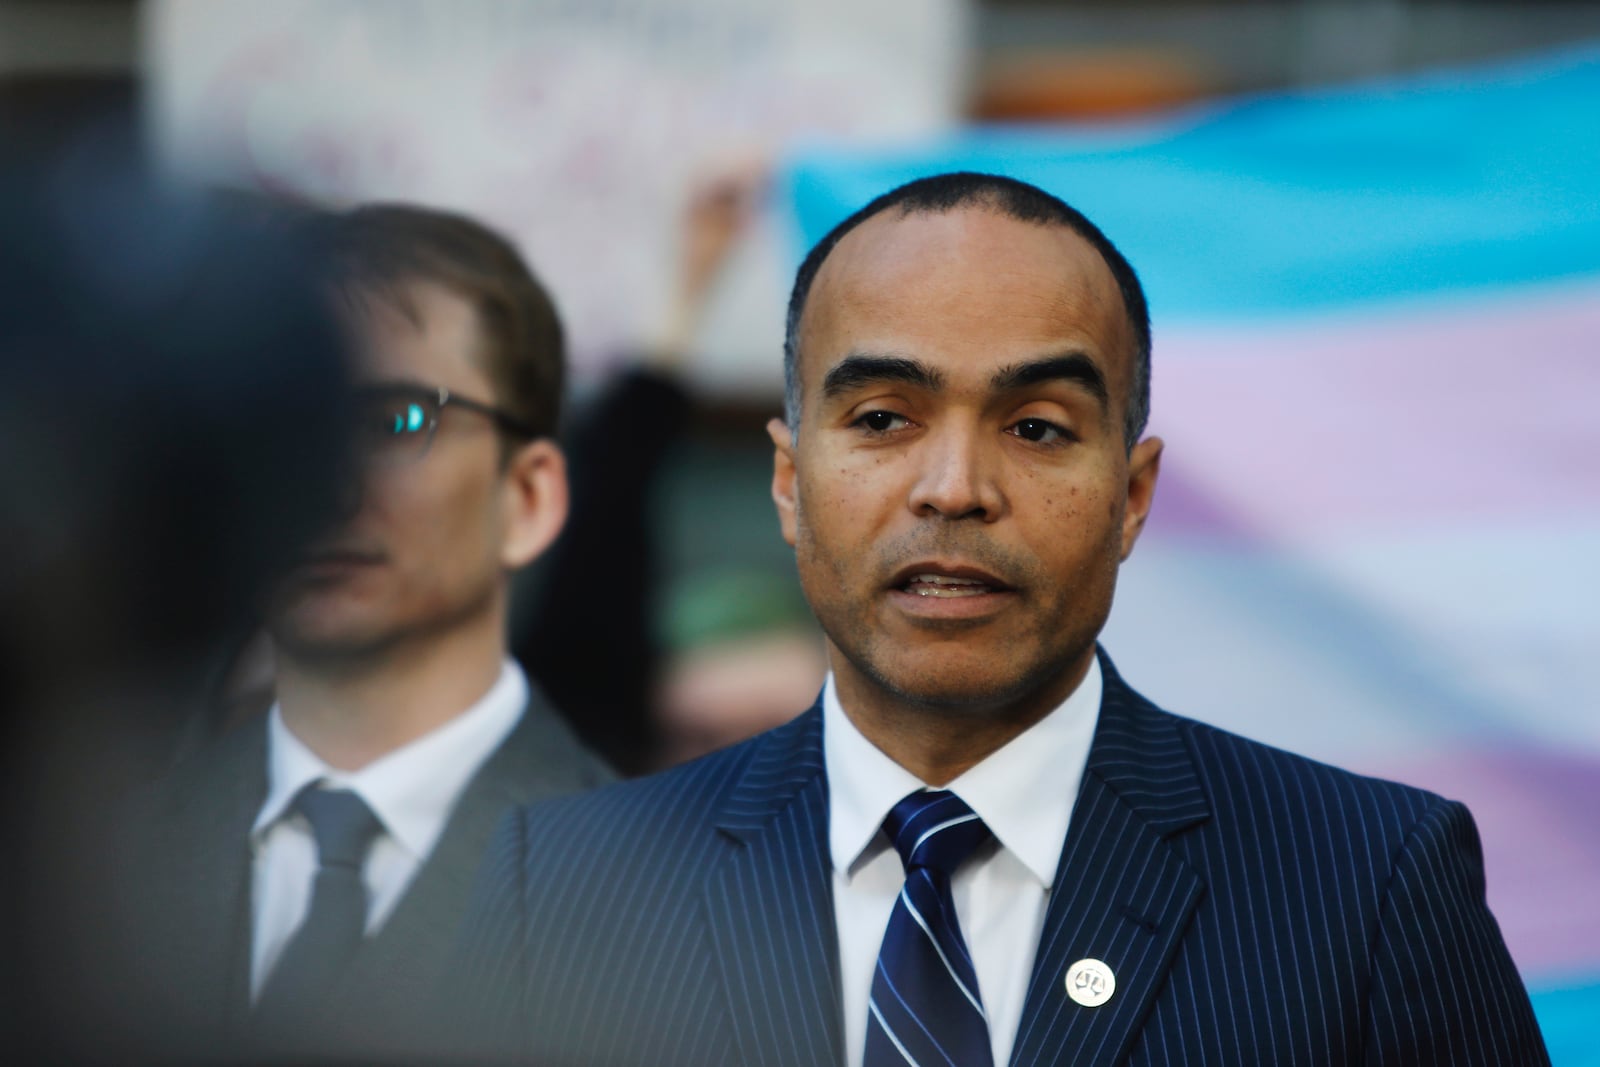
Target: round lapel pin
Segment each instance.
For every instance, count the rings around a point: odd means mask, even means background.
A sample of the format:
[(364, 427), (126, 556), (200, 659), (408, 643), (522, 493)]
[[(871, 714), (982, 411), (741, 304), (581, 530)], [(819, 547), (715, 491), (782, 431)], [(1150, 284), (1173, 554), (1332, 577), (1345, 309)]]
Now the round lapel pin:
[(1109, 1001), (1115, 992), (1115, 977), (1110, 967), (1098, 959), (1086, 958), (1077, 961), (1068, 968), (1065, 979), (1066, 993), (1076, 1003), (1085, 1007), (1097, 1007)]

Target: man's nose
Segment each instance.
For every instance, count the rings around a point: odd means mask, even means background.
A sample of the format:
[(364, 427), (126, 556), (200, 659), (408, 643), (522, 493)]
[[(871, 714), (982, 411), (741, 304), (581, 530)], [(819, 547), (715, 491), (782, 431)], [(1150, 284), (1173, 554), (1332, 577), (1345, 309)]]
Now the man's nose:
[(976, 428), (952, 428), (929, 436), (919, 450), (919, 467), (908, 503), (918, 516), (940, 516), (947, 519), (975, 518), (988, 522), (996, 521), (1004, 512), (1005, 498), (997, 477), (999, 459)]
[(337, 491), (334, 501), (335, 510), (331, 518), (334, 525), (339, 525), (353, 519), (360, 511), (369, 490), (368, 483), (372, 475), (370, 469), (371, 463), (363, 456), (357, 455), (346, 459), (337, 482)]

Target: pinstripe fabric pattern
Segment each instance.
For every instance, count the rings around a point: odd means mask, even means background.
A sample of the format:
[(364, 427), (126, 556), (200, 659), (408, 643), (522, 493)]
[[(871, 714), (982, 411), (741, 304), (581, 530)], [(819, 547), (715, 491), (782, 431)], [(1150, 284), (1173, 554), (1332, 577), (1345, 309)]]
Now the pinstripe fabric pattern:
[(668, 774), (514, 813), (502, 825), (488, 853), (466, 932), (466, 979), (446, 995), (461, 998), (464, 1024), (454, 1036), (453, 1050), (473, 1059), (512, 1059), (548, 1065), (635, 1064), (769, 1067), (840, 1062), (842, 1043), (826, 832), (826, 792), (816, 711), (771, 733)]
[[(1129, 690), (1102, 656), (1105, 686), (1101, 717), (1051, 900), (1012, 1057), (1013, 1065), (1244, 1067), (1248, 1065), (1535, 1065), (1548, 1063), (1525, 993), (1484, 901), (1482, 860), (1475, 829), (1465, 808), (1418, 790), (1349, 774), (1162, 712)], [(661, 776), (523, 810), (503, 823), (483, 869), (461, 982), (479, 1052), (543, 1064), (810, 1065), (843, 1063), (818, 708), (785, 727)], [(1064, 994), (1066, 969), (1085, 956), (1105, 961), (1116, 974), (1116, 994), (1099, 1008), (1082, 1008)]]

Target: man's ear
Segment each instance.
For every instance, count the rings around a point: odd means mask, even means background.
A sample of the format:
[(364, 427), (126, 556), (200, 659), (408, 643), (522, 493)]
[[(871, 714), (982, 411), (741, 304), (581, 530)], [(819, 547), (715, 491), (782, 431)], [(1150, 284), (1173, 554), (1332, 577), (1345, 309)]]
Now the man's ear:
[(780, 522), (780, 527), (785, 541), (792, 546), (796, 545), (796, 515), (795, 478), (796, 474), (793, 439), (789, 427), (782, 419), (774, 418), (767, 423), (767, 431), (774, 445), (774, 471), (772, 485), (772, 494)]
[(554, 541), (564, 525), (569, 511), (569, 492), (564, 454), (554, 440), (539, 438), (520, 447), (509, 457), (503, 483), (506, 517), (501, 563), (508, 569), (518, 569), (532, 562)]
[(1135, 445), (1129, 457), (1128, 470), (1127, 498), (1123, 521), (1121, 559), (1125, 560), (1130, 556), (1147, 519), (1153, 502), (1164, 444), (1159, 437), (1147, 437)]

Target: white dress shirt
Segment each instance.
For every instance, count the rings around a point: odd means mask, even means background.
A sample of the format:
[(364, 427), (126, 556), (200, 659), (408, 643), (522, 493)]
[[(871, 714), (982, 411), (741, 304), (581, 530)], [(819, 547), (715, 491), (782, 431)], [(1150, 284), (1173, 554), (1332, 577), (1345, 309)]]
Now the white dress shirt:
[(288, 729), (276, 704), (268, 714), (267, 759), (268, 794), (250, 833), (253, 859), (251, 995), (255, 997), (308, 910), (312, 882), (318, 866), (316, 846), (307, 820), (289, 806), (304, 786), (322, 779), (330, 788), (351, 790), (364, 800), (383, 827), (372, 845), (363, 872), (369, 900), (366, 930), (369, 936), (382, 926), (435, 845), (458, 798), (476, 772), (515, 727), (529, 699), (529, 686), (521, 668), (507, 659), (496, 682), (479, 701), (438, 728), (354, 772), (339, 771), (325, 764)]
[[(982, 818), (996, 839), (978, 850), (952, 877), (952, 894), (963, 937), (971, 953), (987, 1015), (995, 1065), (1007, 1064), (1017, 1031), (1050, 894), (1099, 712), (1103, 677), (1095, 661), (1083, 681), (1063, 704), (1021, 735), (947, 785)], [(901, 859), (880, 828), (890, 809), (908, 793), (929, 787), (869, 742), (846, 717), (830, 674), (823, 689), (824, 757), (830, 793), (829, 826), (847, 1065), (862, 1065), (871, 983), (884, 933), (905, 877)]]

